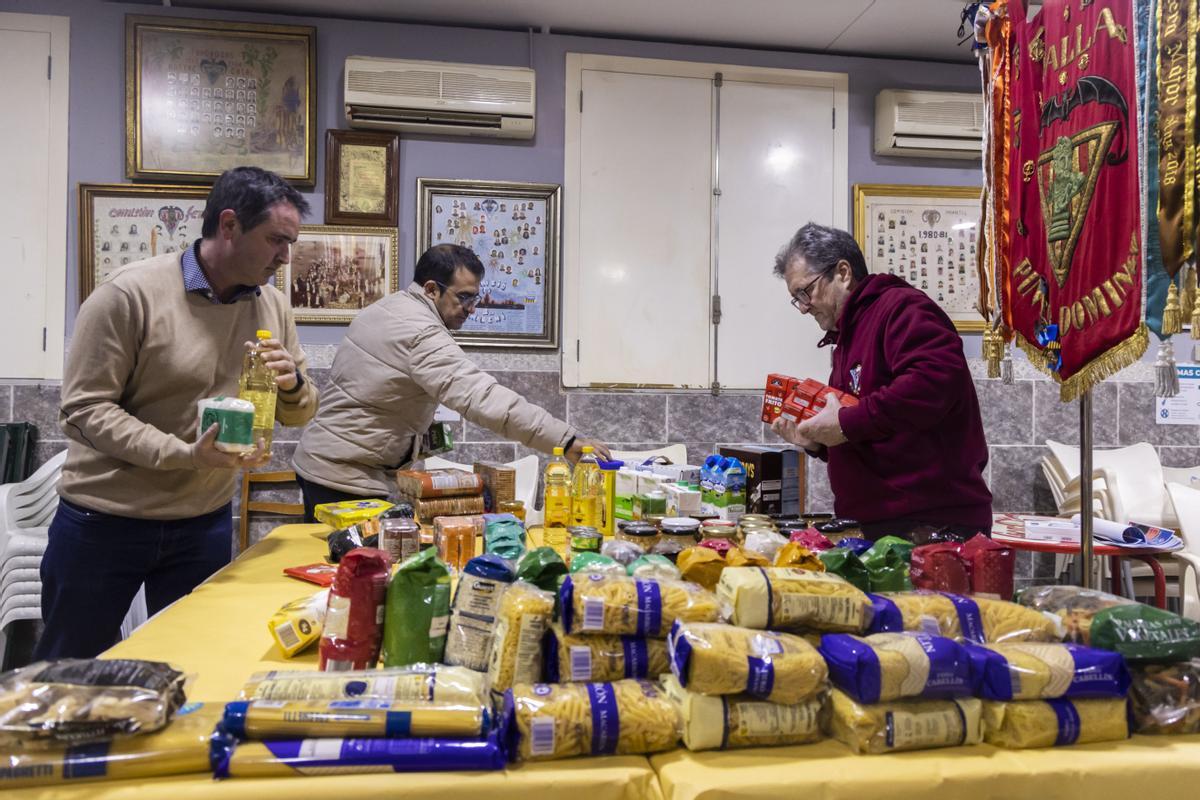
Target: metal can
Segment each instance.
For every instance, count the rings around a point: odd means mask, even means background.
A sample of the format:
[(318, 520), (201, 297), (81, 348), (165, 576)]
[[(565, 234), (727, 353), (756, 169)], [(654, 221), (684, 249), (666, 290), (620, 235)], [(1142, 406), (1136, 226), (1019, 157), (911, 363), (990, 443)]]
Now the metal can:
[(568, 546), (568, 560), (581, 553), (600, 553), (603, 542), (603, 535), (593, 526), (572, 526), (567, 528)]

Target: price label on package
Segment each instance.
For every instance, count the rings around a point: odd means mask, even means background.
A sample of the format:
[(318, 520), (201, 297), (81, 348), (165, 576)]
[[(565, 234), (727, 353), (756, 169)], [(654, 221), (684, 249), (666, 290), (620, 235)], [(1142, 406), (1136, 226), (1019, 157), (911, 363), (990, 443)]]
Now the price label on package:
[(1180, 389), (1178, 396), (1167, 398), (1158, 398), (1156, 406), (1156, 423), (1162, 425), (1200, 425), (1200, 365), (1190, 364), (1177, 365)]

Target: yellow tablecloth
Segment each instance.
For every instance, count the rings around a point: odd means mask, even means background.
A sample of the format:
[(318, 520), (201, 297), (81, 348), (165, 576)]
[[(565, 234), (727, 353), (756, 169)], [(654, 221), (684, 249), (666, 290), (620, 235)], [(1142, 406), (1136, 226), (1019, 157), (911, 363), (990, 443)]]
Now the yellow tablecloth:
[[(324, 538), (330, 529), (322, 525), (291, 525), (280, 527), (186, 597), (154, 617), (128, 639), (106, 652), (104, 656), (168, 661), (194, 678), (187, 691), (191, 700), (222, 702), (233, 699), (251, 672), (272, 669), (316, 669), (316, 649), (291, 660), (282, 658), (265, 625), (271, 613), (285, 603), (316, 591), (318, 587), (282, 575), (282, 569), (321, 561), (327, 550)], [(479, 797), (491, 800), (582, 800), (661, 800), (657, 779), (646, 757), (610, 757), (517, 766), (500, 773), (423, 773), (214, 780), (202, 774), (140, 781), (97, 782), (2, 792), (5, 800), (52, 798), (56, 800), (192, 800), (196, 798), (239, 798), (265, 800), (272, 798), (327, 797), (360, 800), (403, 797), (407, 800), (444, 800)]]

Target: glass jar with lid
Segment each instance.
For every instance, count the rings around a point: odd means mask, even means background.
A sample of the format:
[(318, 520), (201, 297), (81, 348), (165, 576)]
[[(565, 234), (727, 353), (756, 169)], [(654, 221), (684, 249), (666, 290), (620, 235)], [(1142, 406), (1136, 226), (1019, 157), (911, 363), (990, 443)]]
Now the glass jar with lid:
[(648, 522), (634, 520), (626, 522), (618, 528), (615, 538), (634, 543), (642, 547), (645, 552), (649, 553), (660, 537), (658, 527)]
[(669, 517), (663, 519), (659, 524), (659, 542), (670, 541), (677, 542), (685, 549), (694, 545), (699, 539), (700, 524), (699, 520), (689, 517)]
[(496, 508), (499, 513), (510, 513), (517, 518), (520, 522), (525, 523), (526, 519), (526, 512), (525, 505), (523, 500), (513, 500), (499, 503)]
[(715, 525), (706, 523), (700, 527), (700, 536), (701, 540), (723, 540), (733, 542), (737, 542), (737, 530), (736, 526), (730, 525)]

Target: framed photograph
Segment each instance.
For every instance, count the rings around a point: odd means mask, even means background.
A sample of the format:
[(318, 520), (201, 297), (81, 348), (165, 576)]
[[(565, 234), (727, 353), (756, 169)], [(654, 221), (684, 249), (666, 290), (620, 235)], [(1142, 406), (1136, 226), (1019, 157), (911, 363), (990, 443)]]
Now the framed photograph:
[(326, 224), (397, 226), (398, 220), (399, 136), (384, 132), (340, 130), (330, 129), (326, 136), (325, 195), (325, 220)]
[(318, 225), (302, 225), (298, 240), (292, 247), (291, 262), (275, 275), (276, 285), (289, 299), (297, 322), (320, 323), (349, 323), (359, 311), (388, 294), (398, 291), (398, 231), (394, 228), (383, 228)]
[(315, 129), (315, 27), (253, 24), (150, 16), (126, 15), (126, 173), (128, 178), (210, 182), (227, 168), (249, 164), (266, 168), (297, 184), (311, 187), (315, 180), (316, 152)]
[(559, 322), (558, 287), (560, 264), (560, 213), (561, 187), (556, 184), (430, 179), (421, 177), (418, 181), (417, 258), (430, 246), (445, 243), (462, 245), (473, 250), (484, 265), (485, 275), (481, 283), (482, 299), (461, 330), (453, 334), (465, 346), (522, 349), (557, 349)]
[(976, 187), (916, 186), (856, 184), (854, 188), (854, 235), (865, 257), (869, 272), (896, 275), (928, 294), (944, 309), (960, 332), (983, 332), (985, 324), (977, 309), (980, 288), (976, 257), (979, 241), (980, 189)]
[(90, 184), (80, 183), (78, 189), (78, 217), (79, 297), (81, 304), (99, 283), (115, 270), (126, 264), (163, 254), (177, 252), (191, 245), (201, 235), (202, 219), (209, 187), (170, 185)]

